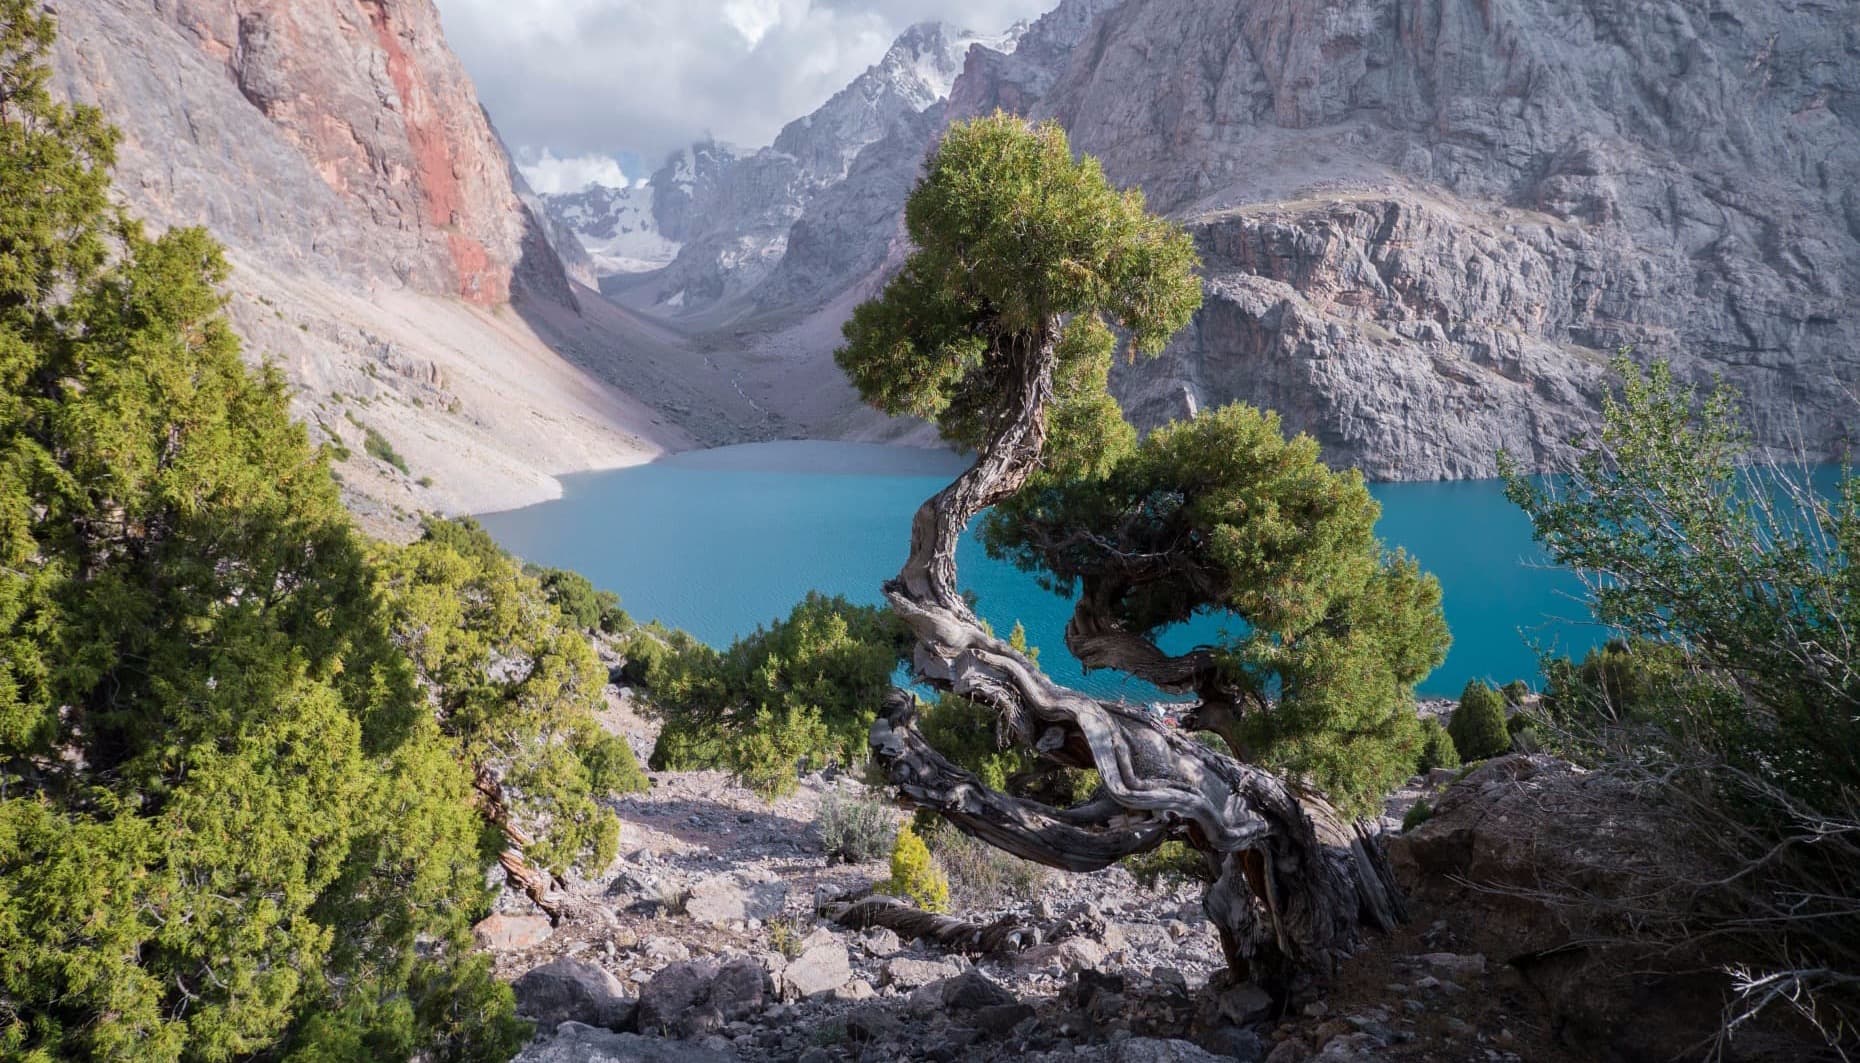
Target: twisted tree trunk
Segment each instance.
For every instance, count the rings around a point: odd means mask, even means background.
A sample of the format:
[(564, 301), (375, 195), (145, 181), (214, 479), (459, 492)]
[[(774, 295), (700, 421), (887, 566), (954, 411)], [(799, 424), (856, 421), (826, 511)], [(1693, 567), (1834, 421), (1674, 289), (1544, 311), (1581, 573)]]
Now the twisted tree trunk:
[[(955, 555), (959, 537), (978, 512), (1018, 492), (1039, 463), (1053, 388), (1055, 323), (1001, 350), (1009, 367), (1003, 387), (1014, 400), (967, 471), (920, 507), (913, 521), (910, 557), (884, 592), (915, 638), (914, 666), (924, 681), (996, 709), (1016, 738), (1057, 764), (1097, 769), (1103, 789), (1087, 804), (1063, 810), (994, 791), (935, 751), (916, 730), (915, 697), (894, 690), (870, 733), (871, 750), (905, 804), (937, 811), (965, 832), (1026, 859), (1069, 871), (1092, 871), (1175, 838), (1208, 853), (1216, 876), (1204, 897), (1204, 910), (1218, 929), (1233, 973), (1286, 993), (1301, 974), (1328, 975), (1355, 946), (1362, 923), (1390, 928), (1402, 915), (1380, 851), (1360, 827), (1344, 822), (1322, 799), (1298, 793), (1272, 774), (1224, 755), (1136, 709), (1098, 701), (1052, 682), (1028, 658), (985, 630), (957, 590)], [(1212, 659), (1203, 653), (1167, 658), (1145, 640), (1118, 631), (1083, 603), (1067, 639), (1087, 664), (1119, 667), (1175, 690), (1192, 690), (1214, 702)]]

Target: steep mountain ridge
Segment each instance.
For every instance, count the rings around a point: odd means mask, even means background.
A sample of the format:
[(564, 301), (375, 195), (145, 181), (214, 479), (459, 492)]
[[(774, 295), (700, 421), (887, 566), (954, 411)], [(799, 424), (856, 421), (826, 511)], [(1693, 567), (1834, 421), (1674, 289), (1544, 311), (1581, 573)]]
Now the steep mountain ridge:
[[(1001, 108), (1065, 125), (1075, 145), (1192, 230), (1205, 260), (1207, 307), (1159, 360), (1117, 369), (1113, 386), (1131, 417), (1146, 428), (1236, 398), (1280, 409), (1290, 428), (1313, 433), (1331, 461), (1397, 480), (1492, 476), (1500, 447), (1541, 467), (1595, 418), (1608, 361), (1619, 349), (1668, 360), (1698, 384), (1721, 376), (1746, 394), (1759, 443), (1817, 458), (1842, 454), (1860, 421), (1860, 20), (1851, 2), (1552, 0), (1256, 0), (1068, 0), (1028, 29), (1011, 54), (972, 47), (939, 115), (929, 109), (864, 147), (843, 179), (815, 193), (787, 231), (778, 261), (740, 297), (725, 291), (709, 320), (734, 322), (729, 341), (846, 399), (829, 358), (838, 322), (903, 259), (902, 202), (945, 122)], [(827, 413), (810, 391), (811, 423), (827, 431), (888, 431), (855, 413)], [(755, 400), (779, 414), (788, 390), (771, 372)]]
[(544, 198), (556, 220), (577, 233), (609, 281), (602, 286), (626, 305), (669, 317), (715, 322), (735, 313), (706, 314), (757, 287), (787, 255), (790, 230), (815, 197), (840, 185), (862, 151), (903, 126), (911, 128), (912, 151), (922, 154), (921, 115), (947, 95), (972, 44), (1011, 50), (1023, 26), (990, 37), (932, 22), (908, 27), (877, 62), (813, 112), (786, 125), (768, 147), (748, 152), (708, 138), (674, 154), (645, 182), (626, 189), (593, 188)]
[(1119, 394), (1145, 423), (1237, 398), (1278, 407), (1333, 455), (1383, 477), (1490, 476), (1499, 446), (1541, 465), (1590, 419), (1600, 393), (1600, 366), (1619, 348), (1669, 360), (1701, 384), (1720, 375), (1746, 393), (1760, 442), (1831, 457), (1849, 443), (1860, 371), (1860, 319), (1850, 294), (1860, 287), (1860, 39), (1850, 5), (1539, 0), (1498, 5), (1461, 0), (1362, 0), (1323, 7), (1293, 1), (1231, 7), (1192, 0), (1131, 0), (1106, 15), (1032, 114), (1057, 118), (1115, 179), (1137, 185), (1193, 228), (1207, 260), (1208, 308), (1162, 361), (1120, 373)]
[(275, 360), (296, 387), (295, 410), (317, 436), (335, 443), (345, 487), (357, 511), (383, 525), (416, 508), (459, 510), (517, 504), (559, 494), (555, 473), (641, 461), (688, 439), (660, 416), (557, 355), (558, 336), (531, 323), (534, 308), (557, 307), (572, 318), (579, 297), (458, 62), (446, 48), (432, 0), (62, 0), (54, 62), (57, 84), (70, 97), (98, 105), (123, 134), (114, 183), (130, 210), (158, 227), (203, 224), (226, 246), (233, 265), (229, 311), (252, 356)]

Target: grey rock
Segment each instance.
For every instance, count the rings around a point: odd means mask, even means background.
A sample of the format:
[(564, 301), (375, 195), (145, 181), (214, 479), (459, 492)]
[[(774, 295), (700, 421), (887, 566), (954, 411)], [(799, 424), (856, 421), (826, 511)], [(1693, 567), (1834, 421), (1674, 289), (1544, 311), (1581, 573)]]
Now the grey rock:
[(760, 1012), (770, 1001), (770, 986), (766, 971), (752, 959), (738, 957), (719, 965), (708, 959), (673, 964), (652, 977), (641, 992), (637, 1014), (639, 1030), (646, 1033), (671, 1033), (688, 1038), (716, 1031), (724, 1024)]
[(881, 985), (895, 986), (901, 990), (911, 990), (947, 978), (955, 977), (959, 972), (951, 963), (900, 956), (888, 959), (881, 967)]
[(767, 971), (755, 960), (745, 957), (737, 957), (723, 963), (710, 986), (709, 1004), (718, 1011), (725, 1022), (760, 1013), (772, 1000), (772, 985)]
[(1142, 1038), (1138, 1037), (1118, 1042), (1113, 1048), (1109, 1058), (1116, 1063), (1217, 1063), (1221, 1059), (1190, 1042), (1176, 1039)]
[(859, 941), (862, 948), (871, 955), (881, 957), (891, 956), (902, 949), (902, 942), (895, 932), (887, 928), (880, 927), (868, 930), (860, 936)]
[(650, 958), (666, 961), (682, 961), (690, 958), (689, 948), (676, 939), (663, 936), (655, 936), (646, 939), (640, 946), (641, 951)]
[(1255, 984), (1248, 983), (1223, 990), (1213, 997), (1219, 1018), (1235, 1026), (1244, 1026), (1257, 1022), (1270, 1016), (1275, 1006), (1270, 994)]
[(700, 880), (691, 886), (685, 904), (686, 915), (701, 922), (717, 925), (769, 919), (780, 913), (787, 897), (788, 887), (771, 872), (765, 869), (751, 872), (732, 872)]
[(989, 1005), (976, 1009), (966, 1021), (976, 1029), (993, 1038), (1002, 1038), (1013, 1032), (1019, 1024), (1034, 1017), (1034, 1009), (1026, 1004), (1016, 1003)]
[(516, 980), (512, 987), (519, 1015), (532, 1020), (545, 1032), (567, 1020), (620, 1031), (629, 1027), (634, 1017), (635, 1002), (624, 995), (624, 987), (613, 974), (595, 965), (575, 959), (561, 958), (527, 972)]
[(971, 969), (935, 985), (940, 986), (940, 999), (944, 1007), (951, 1011), (976, 1011), (983, 1008), (1014, 1004), (1017, 1000), (1013, 993), (978, 970)]
[(568, 1021), (555, 1029), (553, 1033), (531, 1042), (515, 1058), (514, 1063), (734, 1063), (736, 1056), (685, 1042), (666, 1041), (630, 1033), (618, 1033)]
[(845, 985), (852, 977), (849, 955), (844, 946), (836, 941), (814, 945), (786, 965), (780, 976), (784, 994), (791, 997), (805, 998), (832, 992)]
[(844, 1019), (847, 1038), (856, 1043), (882, 1042), (893, 1039), (903, 1027), (900, 1019), (887, 1008), (877, 1005), (865, 1005), (847, 1012)]
[(705, 959), (675, 963), (661, 970), (650, 979), (642, 990), (638, 1001), (637, 1018), (639, 1029), (646, 1034), (657, 1034), (677, 1029), (680, 1019), (708, 1001), (710, 984), (717, 974), (717, 965)]
[(1382, 1063), (1386, 1058), (1386, 1044), (1367, 1032), (1335, 1036), (1326, 1042), (1316, 1056), (1312, 1057), (1311, 1063)]
[(1266, 1044), (1258, 1034), (1252, 1030), (1236, 1027), (1223, 1027), (1199, 1037), (1197, 1043), (1205, 1049), (1223, 1059), (1245, 1063), (1258, 1063), (1266, 1057)]

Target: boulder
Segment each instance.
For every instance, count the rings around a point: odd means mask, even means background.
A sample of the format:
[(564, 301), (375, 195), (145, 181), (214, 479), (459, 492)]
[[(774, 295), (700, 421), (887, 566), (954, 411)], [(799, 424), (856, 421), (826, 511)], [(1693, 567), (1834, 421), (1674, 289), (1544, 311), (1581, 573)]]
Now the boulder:
[(953, 1011), (978, 1011), (983, 1008), (1015, 1004), (1019, 1000), (1013, 993), (978, 970), (972, 968), (941, 983), (941, 1002), (946, 1009)]
[(1216, 1025), (1216, 1018), (1221, 1025), (1246, 1026), (1270, 1017), (1274, 1009), (1274, 1002), (1267, 992), (1254, 983), (1245, 983), (1218, 992), (1208, 994), (1203, 998), (1211, 1003), (1214, 1015), (1209, 1016), (1209, 1025)]
[(691, 885), (685, 907), (686, 914), (695, 920), (718, 926), (755, 920), (763, 922), (781, 913), (789, 889), (773, 873), (765, 870), (725, 873), (701, 880)]
[(880, 984), (896, 987), (901, 991), (915, 989), (943, 979), (956, 977), (960, 972), (956, 966), (947, 962), (900, 956), (888, 960), (882, 965)]
[(521, 950), (539, 945), (553, 934), (551, 919), (541, 914), (527, 915), (493, 914), (473, 926), (473, 937), (482, 949), (499, 952)]
[(784, 995), (797, 998), (805, 998), (832, 992), (847, 983), (852, 977), (849, 955), (845, 947), (837, 941), (830, 941), (809, 947), (786, 966), (781, 976)]
[(640, 1031), (647, 1033), (671, 1033), (681, 1037), (693, 1037), (719, 1029), (726, 1023), (759, 1013), (770, 1003), (770, 986), (767, 972), (754, 960), (738, 956), (719, 965), (709, 959), (676, 963), (655, 974), (641, 992), (637, 1016)]
[(540, 1031), (546, 1032), (567, 1021), (616, 1030), (630, 1027), (635, 1011), (635, 1002), (625, 996), (623, 986), (613, 974), (593, 964), (570, 958), (561, 958), (523, 974), (512, 986), (519, 1016), (535, 1021)]
[(1017, 1002), (1008, 1004), (989, 1005), (975, 1010), (968, 1020), (969, 1024), (990, 1037), (999, 1039), (1007, 1036), (1022, 1022), (1035, 1016), (1033, 1007)]
[(736, 1054), (719, 1052), (686, 1042), (657, 1040), (632, 1033), (618, 1033), (573, 1022), (564, 1022), (551, 1034), (538, 1038), (523, 1049), (512, 1063), (736, 1063)]

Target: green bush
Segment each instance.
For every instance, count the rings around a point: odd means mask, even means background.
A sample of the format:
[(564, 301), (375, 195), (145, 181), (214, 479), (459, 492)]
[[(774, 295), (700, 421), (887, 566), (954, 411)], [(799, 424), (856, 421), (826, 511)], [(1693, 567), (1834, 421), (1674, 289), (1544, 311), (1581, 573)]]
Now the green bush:
[(815, 823), (825, 850), (830, 859), (851, 863), (862, 863), (879, 858), (892, 849), (898, 830), (896, 811), (891, 805), (835, 787), (824, 793), (816, 815)]
[(1424, 798), (1416, 802), (1404, 815), (1401, 826), (1403, 833), (1411, 830), (1425, 822), (1432, 817), (1433, 811), (1429, 803)]
[(1421, 720), (1422, 736), (1420, 756), (1416, 764), (1416, 774), (1425, 774), (1439, 768), (1453, 768), (1461, 766), (1461, 757), (1448, 728), (1443, 726), (1436, 717), (1426, 717)]
[(844, 598), (811, 593), (786, 617), (719, 652), (691, 642), (676, 646), (648, 666), (648, 688), (663, 725), (651, 762), (657, 770), (728, 769), (744, 784), (770, 797), (794, 789), (797, 766), (851, 765), (865, 761), (868, 731), (909, 644), (902, 627), (887, 610), (849, 604)]
[(1582, 575), (1596, 621), (1625, 636), (1574, 662), (1551, 662), (1541, 728), (1556, 750), (1647, 795), (1684, 863), (1641, 873), (1630, 905), (1603, 911), (1651, 943), (1650, 954), (1692, 957), (1708, 941), (1712, 966), (1737, 973), (1726, 1021), (1748, 1031), (1751, 1014), (1769, 1007), (1811, 1021), (1832, 1047), (1860, 1025), (1860, 922), (1852, 875), (1860, 861), (1860, 514), (1860, 477), (1845, 468), (1832, 495), (1817, 489), (1805, 471), (1768, 464), (1752, 446), (1737, 394), (1725, 385), (1703, 393), (1679, 383), (1663, 362), (1642, 369), (1623, 357), (1615, 363), (1621, 386), (1604, 400), (1603, 423), (1550, 489), (1506, 463), (1507, 493), (1527, 513), (1550, 558)]
[(879, 888), (883, 892), (908, 899), (919, 908), (929, 912), (946, 912), (949, 906), (949, 884), (946, 876), (936, 865), (925, 843), (909, 826), (899, 828), (891, 859), (891, 878)]
[(548, 597), (579, 630), (617, 634), (632, 628), (630, 617), (621, 609), (619, 595), (595, 587), (585, 576), (570, 570), (533, 566), (528, 569), (537, 579)]
[(1674, 692), (1689, 681), (1689, 665), (1683, 649), (1644, 638), (1617, 638), (1589, 651), (1579, 663), (1563, 658), (1550, 660), (1545, 669), (1548, 681), (1542, 707), (1544, 713), (1564, 726), (1580, 728), (1611, 724), (1654, 724), (1664, 719)]
[(560, 874), (572, 865), (596, 871), (611, 861), (618, 843), (618, 820), (598, 803), (604, 794), (644, 789), (645, 779), (625, 742), (600, 729), (596, 715), (603, 709), (606, 674), (588, 640), (549, 599), (543, 589), (473, 521), (430, 520), (421, 539), (405, 547), (380, 547), (375, 558), (394, 636), (434, 700), (441, 729), (470, 764), (491, 770), (506, 781), (511, 813), (538, 839), (526, 852), (532, 861)]
[(367, 454), (392, 466), (404, 474), (409, 473), (409, 466), (381, 433), (371, 426), (364, 426), (364, 450)]
[(408, 647), (471, 640), (452, 623), (414, 631), (398, 623), (384, 574), (343, 508), (327, 460), (290, 416), (288, 387), (276, 371), (248, 369), (224, 310), (225, 257), (204, 230), (174, 227), (151, 239), (112, 203), (108, 171), (116, 138), (95, 109), (55, 103), (44, 62), (55, 24), (33, 0), (0, 0), (0, 540), (0, 1057), (8, 1060), (509, 1059), (527, 1036), (508, 990), (469, 946), (469, 922), (487, 909), (497, 844), (475, 802), (481, 735), (512, 730), (491, 713), (454, 724)]
[(1208, 881), (1211, 873), (1206, 855), (1180, 841), (1168, 841), (1151, 851), (1127, 857), (1120, 863), (1147, 889), (1154, 889), (1162, 882), (1183, 881)]
[(1468, 762), (1481, 760), (1506, 752), (1510, 747), (1510, 735), (1508, 730), (1504, 699), (1500, 692), (1481, 680), (1470, 680), (1464, 689), (1458, 707), (1452, 715), (1448, 728), (1452, 743), (1461, 758)]

